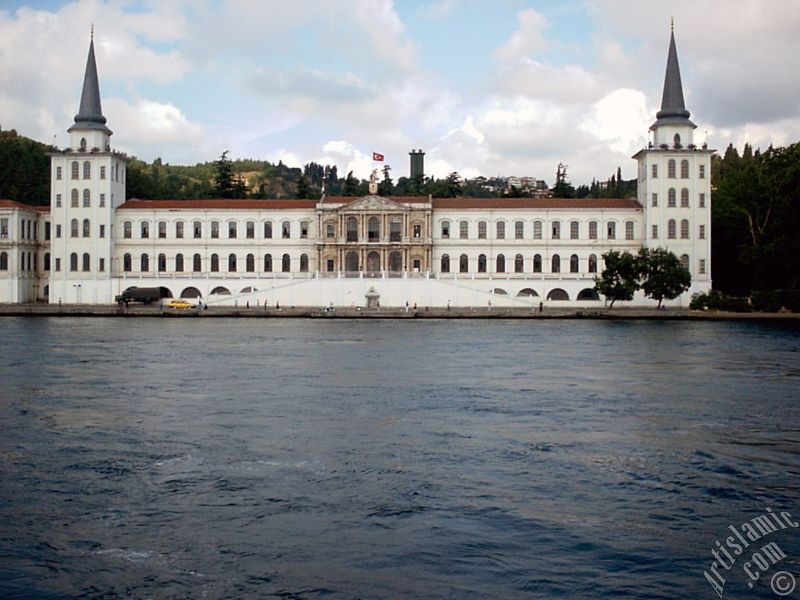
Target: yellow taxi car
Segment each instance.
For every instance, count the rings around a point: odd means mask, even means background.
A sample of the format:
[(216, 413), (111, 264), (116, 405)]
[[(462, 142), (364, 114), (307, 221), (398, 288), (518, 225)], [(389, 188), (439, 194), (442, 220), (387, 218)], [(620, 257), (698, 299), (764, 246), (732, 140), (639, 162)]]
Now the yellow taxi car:
[(183, 310), (193, 308), (194, 305), (187, 301), (183, 299), (173, 299), (168, 302), (167, 307), (171, 309)]

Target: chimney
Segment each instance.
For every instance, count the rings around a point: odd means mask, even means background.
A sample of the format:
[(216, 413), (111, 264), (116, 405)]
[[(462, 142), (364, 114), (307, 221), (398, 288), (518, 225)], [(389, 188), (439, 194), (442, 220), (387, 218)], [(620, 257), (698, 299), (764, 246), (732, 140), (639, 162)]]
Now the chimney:
[(418, 176), (423, 178), (424, 174), (424, 159), (425, 153), (421, 149), (415, 150), (412, 149), (409, 153), (410, 157), (410, 178), (413, 179)]

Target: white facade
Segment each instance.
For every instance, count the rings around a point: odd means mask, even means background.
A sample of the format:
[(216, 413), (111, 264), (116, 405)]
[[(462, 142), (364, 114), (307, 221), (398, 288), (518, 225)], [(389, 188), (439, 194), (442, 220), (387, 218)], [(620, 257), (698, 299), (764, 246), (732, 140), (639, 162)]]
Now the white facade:
[[(209, 305), (364, 306), (367, 294), (378, 295), (383, 306), (533, 306), (537, 305), (598, 306), (603, 302), (593, 291), (595, 277), (603, 269), (602, 255), (609, 250), (636, 252), (643, 247), (664, 247), (683, 258), (692, 275), (691, 290), (673, 303), (687, 307), (691, 294), (711, 289), (710, 150), (693, 144), (694, 127), (684, 107), (674, 44), (671, 40), (662, 110), (652, 128), (655, 142), (634, 156), (638, 163), (638, 200), (533, 198), (519, 199), (402, 197), (324, 198), (319, 200), (125, 200), (126, 156), (112, 150), (101, 107), (93, 49), (91, 45), (79, 112), (70, 131), (70, 148), (51, 153), (51, 201), (50, 212), (0, 200), (0, 217), (6, 225), (0, 237), (0, 297), (1, 302), (25, 302), (43, 298), (52, 303), (109, 304), (128, 287), (163, 287), (165, 296), (199, 298)], [(655, 305), (638, 294), (632, 305)]]

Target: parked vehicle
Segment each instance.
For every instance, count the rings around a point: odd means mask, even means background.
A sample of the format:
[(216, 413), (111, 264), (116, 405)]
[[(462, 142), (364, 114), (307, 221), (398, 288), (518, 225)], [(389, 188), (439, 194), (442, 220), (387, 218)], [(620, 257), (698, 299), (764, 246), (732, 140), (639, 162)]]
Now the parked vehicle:
[(121, 295), (116, 296), (115, 301), (120, 304), (127, 304), (131, 302), (138, 302), (144, 304), (148, 304), (160, 300), (168, 295), (165, 291), (165, 288), (155, 287), (150, 288), (140, 287), (131, 287), (123, 291)]

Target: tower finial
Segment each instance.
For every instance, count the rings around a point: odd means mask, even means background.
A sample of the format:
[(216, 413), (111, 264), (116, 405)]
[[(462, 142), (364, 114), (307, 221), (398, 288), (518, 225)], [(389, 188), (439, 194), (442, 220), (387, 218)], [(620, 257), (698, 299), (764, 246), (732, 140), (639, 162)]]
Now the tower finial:
[(671, 17), (670, 23), (671, 33), (674, 33), (674, 17)]
[(93, 31), (94, 27), (93, 23), (91, 24), (90, 37), (91, 41), (93, 41)]

